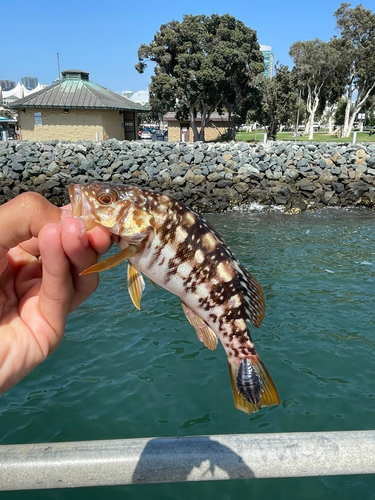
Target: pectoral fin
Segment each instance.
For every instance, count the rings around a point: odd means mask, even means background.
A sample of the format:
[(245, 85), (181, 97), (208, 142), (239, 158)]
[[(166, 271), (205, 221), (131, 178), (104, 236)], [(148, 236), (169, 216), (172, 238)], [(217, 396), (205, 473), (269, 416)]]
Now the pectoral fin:
[(145, 283), (142, 274), (137, 270), (128, 262), (128, 286), (129, 294), (134, 305), (140, 311), (140, 304), (143, 291), (145, 287)]
[(257, 354), (256, 357), (250, 362), (255, 369), (261, 381), (262, 391), (258, 403), (249, 403), (239, 392), (236, 381), (238, 373), (238, 368), (234, 367), (228, 361), (228, 366), (230, 377), (234, 401), (235, 407), (241, 411), (250, 414), (255, 411), (258, 411), (261, 407), (274, 405), (280, 403), (279, 397), (273, 382), (267, 370)]
[(105, 259), (97, 263), (80, 273), (80, 275), (84, 275), (96, 272), (107, 270), (117, 265), (131, 257), (133, 257), (138, 251), (138, 247), (130, 245), (116, 254)]
[(217, 336), (207, 324), (204, 320), (189, 308), (181, 301), (182, 308), (189, 322), (194, 328), (196, 331), (198, 338), (205, 346), (211, 350), (215, 350), (218, 342)]

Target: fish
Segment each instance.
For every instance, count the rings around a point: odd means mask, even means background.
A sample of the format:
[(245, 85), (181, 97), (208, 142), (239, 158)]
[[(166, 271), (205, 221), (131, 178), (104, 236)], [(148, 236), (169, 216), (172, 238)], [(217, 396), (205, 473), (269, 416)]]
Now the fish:
[(235, 407), (249, 415), (262, 407), (279, 404), (280, 400), (275, 386), (252, 341), (248, 324), (259, 327), (265, 315), (265, 303), (263, 291), (257, 280), (238, 261), (217, 231), (196, 211), (168, 195), (136, 186), (118, 184), (111, 182), (92, 182), (85, 184), (71, 184), (68, 189), (72, 208), (72, 215), (82, 219), (87, 230), (97, 224), (108, 228), (121, 251), (82, 271), (82, 275), (106, 270), (128, 260), (128, 290), (134, 306), (140, 310), (142, 293), (145, 287), (144, 274), (154, 285), (158, 285), (178, 296), (187, 319), (196, 332), (198, 338), (209, 350), (214, 350), (220, 341), (226, 353)]

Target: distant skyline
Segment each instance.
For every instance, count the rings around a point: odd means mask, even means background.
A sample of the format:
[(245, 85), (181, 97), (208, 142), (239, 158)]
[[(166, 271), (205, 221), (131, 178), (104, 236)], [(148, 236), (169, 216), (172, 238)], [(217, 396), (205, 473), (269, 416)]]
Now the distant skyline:
[[(330, 0), (317, 0), (313, 2), (303, 2), (295, 0), (260, 2), (252, 0), (239, 0), (232, 4), (222, 0), (191, 1), (187, 3), (178, 3), (167, 0), (142, 4), (113, 0), (102, 2), (91, 0), (52, 2), (45, 0), (24, 1), (18, 0), (16, 14), (12, 11), (9, 16), (14, 24), (13, 35), (8, 37), (0, 53), (0, 79), (20, 81), (23, 76), (37, 77), (40, 83), (49, 85), (58, 78), (57, 53), (59, 53), (60, 70), (79, 69), (90, 72), (90, 80), (119, 93), (125, 90), (135, 92), (147, 90), (154, 72), (151, 64), (142, 76), (133, 67), (138, 62), (137, 51), (142, 43), (149, 44), (161, 25), (173, 20), (182, 21), (184, 14), (230, 14), (257, 32), (259, 44), (272, 46), (275, 61), (292, 67), (293, 63), (288, 54), (290, 46), (297, 41), (319, 38), (325, 41), (338, 34), (334, 13), (342, 2)], [(364, 8), (373, 9), (372, 2), (363, 1)], [(351, 3), (353, 8), (362, 2)]]

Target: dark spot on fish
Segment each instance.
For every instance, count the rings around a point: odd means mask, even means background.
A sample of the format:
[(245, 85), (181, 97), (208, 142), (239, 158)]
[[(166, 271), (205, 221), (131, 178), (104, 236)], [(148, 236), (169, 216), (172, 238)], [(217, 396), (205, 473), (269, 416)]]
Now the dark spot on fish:
[(199, 304), (203, 309), (207, 311), (211, 309), (213, 306), (213, 305), (209, 297), (204, 297), (206, 298), (200, 298), (199, 300)]
[(217, 315), (212, 313), (208, 316), (213, 320), (214, 324), (215, 323), (217, 322)]

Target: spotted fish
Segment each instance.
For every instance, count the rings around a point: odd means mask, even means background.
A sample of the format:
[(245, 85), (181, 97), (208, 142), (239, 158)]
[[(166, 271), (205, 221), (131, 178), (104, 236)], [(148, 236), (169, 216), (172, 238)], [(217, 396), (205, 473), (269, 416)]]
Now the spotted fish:
[(108, 269), (128, 259), (128, 288), (133, 303), (139, 309), (143, 290), (145, 285), (142, 274), (179, 297), (184, 312), (189, 322), (194, 328), (200, 341), (211, 350), (215, 350), (219, 338), (226, 352), (235, 406), (248, 414), (265, 406), (280, 403), (279, 398), (273, 382), (260, 358), (252, 341), (247, 322), (258, 327), (264, 318), (265, 308), (263, 292), (258, 282), (236, 259), (219, 234), (200, 214), (169, 196), (138, 187), (96, 182), (83, 185), (69, 185), (69, 191), (73, 216), (82, 218), (87, 228), (97, 224), (107, 227), (114, 235), (114, 239), (120, 248), (120, 252), (85, 270), (84, 274)]

